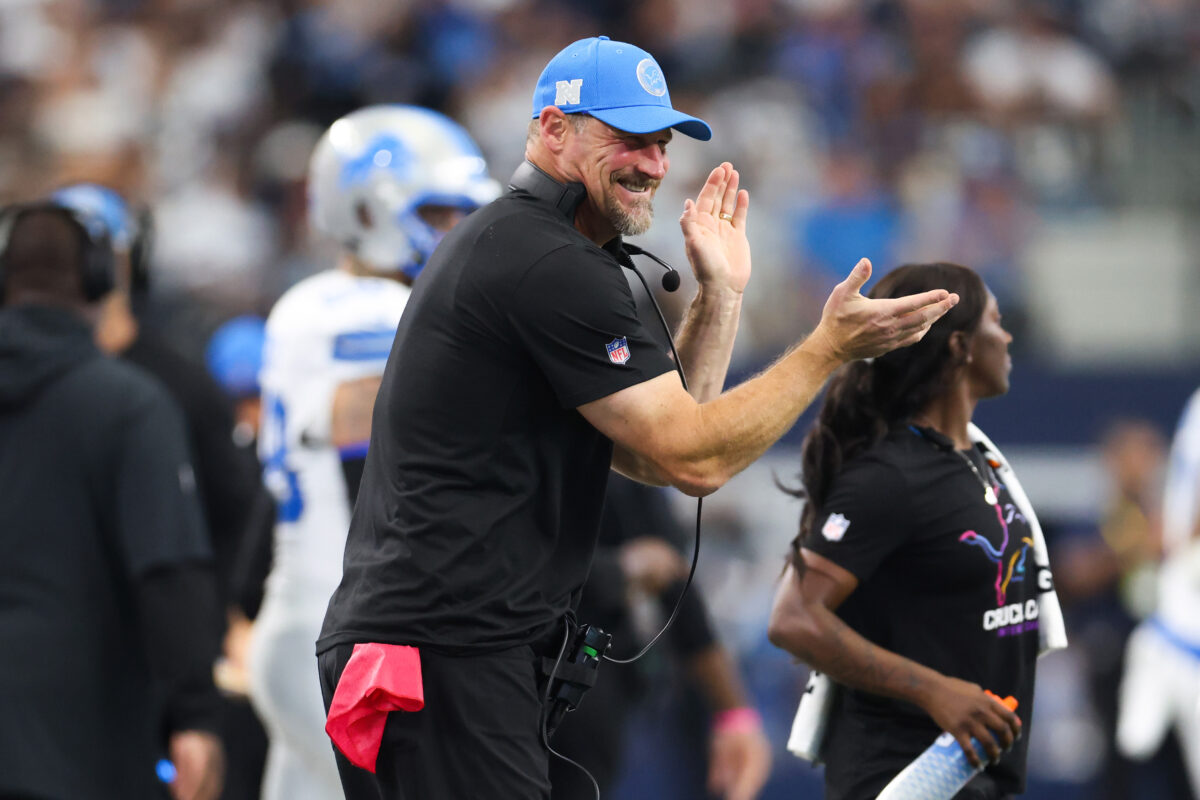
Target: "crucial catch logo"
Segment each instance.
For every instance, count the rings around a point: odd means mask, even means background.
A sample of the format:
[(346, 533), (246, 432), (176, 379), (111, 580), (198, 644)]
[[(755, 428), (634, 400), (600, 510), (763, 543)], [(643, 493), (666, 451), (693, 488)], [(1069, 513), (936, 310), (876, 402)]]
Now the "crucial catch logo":
[(606, 344), (606, 351), (611, 362), (615, 364), (622, 365), (626, 363), (630, 358), (630, 352), (626, 337), (620, 337)]

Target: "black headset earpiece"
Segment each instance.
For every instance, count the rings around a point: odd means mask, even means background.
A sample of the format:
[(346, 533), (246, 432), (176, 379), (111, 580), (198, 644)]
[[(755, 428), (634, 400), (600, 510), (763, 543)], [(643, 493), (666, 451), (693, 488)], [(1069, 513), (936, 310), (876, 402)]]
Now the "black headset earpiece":
[(8, 206), (0, 209), (0, 303), (3, 303), (5, 291), (5, 267), (7, 247), (12, 227), (16, 219), (17, 208), (13, 206)]
[(155, 232), (153, 214), (148, 208), (143, 208), (136, 214), (136, 229), (133, 233), (129, 256), (130, 264), (130, 294), (145, 294), (150, 288), (151, 257)]
[(115, 287), (115, 255), (110, 237), (104, 225), (98, 221), (90, 220), (70, 209), (57, 204), (49, 203), (20, 204), (7, 207), (0, 211), (0, 299), (3, 299), (7, 270), (7, 254), (12, 232), (22, 216), (33, 211), (46, 211), (59, 214), (69, 219), (81, 231), (83, 244), (80, 262), (82, 289), (87, 302), (95, 302), (110, 292)]
[(115, 286), (116, 268), (114, 247), (106, 227), (97, 220), (90, 220), (68, 209), (64, 209), (76, 222), (85, 233), (85, 250), (82, 260), (82, 281), (85, 298), (90, 302), (98, 300), (112, 291)]

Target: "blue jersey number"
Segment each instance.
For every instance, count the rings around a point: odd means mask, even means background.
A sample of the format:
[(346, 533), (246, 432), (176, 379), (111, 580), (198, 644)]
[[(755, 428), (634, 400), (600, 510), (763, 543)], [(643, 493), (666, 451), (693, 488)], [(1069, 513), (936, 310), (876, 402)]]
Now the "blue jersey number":
[(302, 516), (304, 504), (296, 472), (286, 467), (286, 412), (281, 400), (274, 395), (266, 394), (263, 398), (263, 422), (260, 433), (263, 454), (264, 482), (277, 501), (277, 517), (280, 522), (295, 522)]

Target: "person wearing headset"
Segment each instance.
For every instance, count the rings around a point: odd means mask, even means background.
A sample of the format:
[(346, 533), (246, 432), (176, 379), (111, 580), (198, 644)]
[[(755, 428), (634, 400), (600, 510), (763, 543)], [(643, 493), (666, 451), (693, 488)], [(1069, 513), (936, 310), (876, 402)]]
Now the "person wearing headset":
[(700, 285), (679, 335), (679, 362), (692, 389), (685, 391), (672, 359), (640, 325), (622, 265), (629, 262), (621, 240), (649, 228), (655, 190), (667, 174), (672, 131), (707, 141), (708, 124), (673, 109), (662, 71), (649, 52), (600, 37), (574, 42), (549, 61), (536, 86), (526, 154), (506, 193), (452, 230), (432, 255), (403, 314), (375, 407), (362, 484), (347, 539), (342, 580), (330, 603), (318, 644), (321, 680), (347, 798), (549, 797), (548, 752), (543, 735), (541, 675), (566, 673), (569, 618), (592, 559), (608, 470), (703, 497), (753, 461), (791, 426), (838, 364), (916, 341), (957, 299), (943, 290), (895, 300), (867, 300), (857, 292), (871, 272), (865, 259), (834, 292), (818, 329), (765, 373), (724, 394), (722, 390), (751, 263), (746, 233), (749, 199), (728, 162), (713, 170), (697, 198), (686, 202), (681, 221), (688, 257)]
[(159, 332), (142, 323), (150, 297), (153, 230), (151, 211), (132, 203), (110, 187), (92, 183), (73, 183), (59, 188), (50, 195), (50, 201), (94, 219), (104, 226), (115, 250), (116, 266), (113, 288), (100, 303), (100, 315), (95, 328), (95, 340), (102, 351), (121, 358), (149, 372), (164, 384), (183, 412), (196, 473), (197, 486), (217, 563), (218, 578), (224, 596), (228, 596), (229, 578), (257, 478), (257, 465), (251, 453), (239, 451), (229, 436), (233, 425), (233, 406), (199, 360), (189, 358), (173, 347)]
[(308, 178), (309, 220), (314, 232), (341, 245), (338, 265), (296, 283), (276, 302), (267, 319), (261, 374), (262, 413), (258, 442), (265, 482), (276, 500), (273, 561), (248, 648), (249, 695), (269, 730), (270, 744), (262, 794), (264, 800), (322, 800), (342, 796), (337, 770), (325, 728), (325, 712), (313, 668), (314, 647), (329, 598), (342, 576), (341, 560), (371, 426), (371, 413), (384, 365), (412, 284), (442, 235), (473, 209), (491, 200), (498, 192), (476, 145), (459, 125), (439, 113), (413, 106), (379, 105), (359, 109), (334, 122), (318, 142), (310, 159)]
[[(111, 187), (84, 182), (65, 185), (51, 193), (49, 200), (101, 225), (111, 242), (115, 260), (112, 288), (98, 304), (99, 313), (93, 334), (100, 350), (139, 367), (160, 381), (183, 413), (198, 495), (214, 557), (218, 586), (229, 624), (236, 624), (236, 600), (231, 589), (236, 558), (260, 479), (257, 461), (251, 451), (237, 447), (230, 435), (233, 425), (233, 406), (202, 363), (179, 352), (160, 332), (144, 324), (152, 280), (153, 225), (150, 210), (131, 202)], [(266, 735), (248, 703), (235, 692), (223, 692), (221, 735), (226, 747), (225, 800), (257, 797), (266, 745)]]
[[(211, 555), (179, 411), (163, 387), (140, 368), (102, 355), (91, 338), (100, 303), (113, 286), (115, 265), (111, 241), (102, 222), (50, 202), (9, 208), (0, 219), (0, 450), (0, 587), (0, 641), (6, 654), (0, 665), (0, 797), (152, 798), (164, 796), (163, 780), (176, 800), (216, 800), (222, 789), (223, 755), (219, 738), (220, 702), (210, 671), (217, 650), (219, 609)], [(163, 754), (174, 763), (169, 773), (155, 771)]]

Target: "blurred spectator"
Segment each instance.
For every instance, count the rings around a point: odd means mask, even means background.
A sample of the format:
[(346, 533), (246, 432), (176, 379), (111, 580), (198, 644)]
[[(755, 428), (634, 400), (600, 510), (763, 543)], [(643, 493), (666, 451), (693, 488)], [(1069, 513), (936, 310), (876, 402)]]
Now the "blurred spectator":
[(265, 319), (252, 315), (243, 315), (227, 321), (212, 336), (206, 349), (206, 362), (210, 372), (234, 403), (234, 424), (232, 436), (238, 447), (248, 447), (256, 439), (261, 407), (261, 391), (258, 377), (262, 367), (265, 336)]
[[(297, 184), (262, 183), (262, 160), (271, 134), (307, 125), (319, 129), (364, 102), (419, 102), (463, 118), (501, 175), (517, 165), (518, 133), (530, 79), (558, 43), (602, 30), (629, 29), (642, 44), (661, 44), (677, 96), (692, 94), (721, 106), (717, 136), (756, 193), (756, 277), (742, 358), (778, 350), (806, 317), (794, 312), (795, 270), (808, 245), (866, 235), (854, 252), (882, 263), (951, 257), (978, 266), (1013, 317), (1021, 316), (1027, 289), (1018, 270), (1032, 237), (1021, 218), (1037, 214), (1036, 203), (1118, 201), (1129, 188), (1092, 175), (1109, 155), (1110, 130), (1094, 128), (1094, 120), (1114, 122), (1128, 66), (1157, 58), (1152, 76), (1181, 111), (1200, 103), (1196, 65), (1187, 58), (1198, 15), (1184, 0), (1063, 2), (948, 3), (925, 0), (801, 0), (690, 4), (667, 0), (643, 4), (458, 0), (367, 9), (349, 0), (172, 2), (77, 0), (26, 0), (0, 8), (0, 196), (83, 178), (138, 196), (153, 196), (160, 220), (160, 287), (215, 305), (218, 318), (264, 308), (323, 260), (297, 232)], [(944, 232), (956, 231), (957, 246), (907, 249), (888, 211), (871, 204), (901, 195), (906, 174), (931, 158), (946, 158), (960, 177), (950, 218), (924, 209)], [(870, 184), (852, 208), (828, 186), (844, 182), (846, 150), (862, 161)], [(807, 216), (817, 203), (825, 211), (839, 207), (835, 228), (788, 237), (792, 212)], [(982, 141), (991, 137), (1010, 154), (1002, 171), (974, 163), (979, 147), (960, 147), (954, 140)], [(814, 175), (826, 175), (825, 201), (816, 196)], [(686, 170), (689, 156), (682, 145), (673, 159)], [(191, 322), (183, 313), (170, 322), (180, 330)], [(1149, 149), (1170, 164), (1175, 154)], [(795, 96), (784, 104), (780, 85)]]
[(882, 265), (896, 264), (896, 247), (901, 231), (901, 219), (891, 195), (877, 183), (871, 162), (858, 151), (839, 149), (832, 153), (826, 165), (821, 197), (816, 207), (804, 215), (799, 232), (805, 280), (809, 287), (805, 297), (811, 302), (821, 303), (828, 292), (844, 275), (846, 266), (865, 256)]
[(962, 68), (983, 107), (1003, 120), (1035, 119), (1042, 114), (1053, 119), (1096, 120), (1114, 111), (1115, 89), (1111, 72), (1095, 52), (1068, 35), (1063, 14), (1046, 0), (1016, 4), (999, 27), (990, 28), (978, 35), (963, 54)]
[[(248, 700), (247, 655), (253, 619), (262, 600), (263, 584), (271, 561), (270, 536), (274, 520), (274, 503), (256, 471), (250, 474), (253, 499), (229, 574), (226, 628), (221, 657), (214, 669), (215, 680), (228, 697), (226, 726), (223, 734), (229, 756), (224, 800), (257, 800), (260, 796), (268, 743), (266, 733)], [(234, 426), (230, 434), (236, 446), (256, 461), (256, 445), (260, 411), (260, 391), (258, 374), (261, 369), (265, 322), (261, 318), (247, 315), (229, 320), (214, 332), (205, 353), (208, 370), (234, 404)]]
[[(251, 633), (251, 622), (257, 615), (263, 599), (265, 582), (272, 562), (272, 535), (276, 519), (276, 507), (274, 499), (256, 471), (254, 475), (253, 498), (231, 571), (230, 586), (229, 627), (226, 634), (223, 660), (218, 666), (217, 674), (223, 688), (232, 693), (244, 697), (248, 691), (248, 650)], [(237, 446), (256, 457), (262, 412), (260, 375), (265, 343), (265, 321), (259, 317), (247, 315), (229, 320), (215, 331), (206, 350), (206, 360), (210, 371), (235, 404), (235, 425), (231, 434)]]

